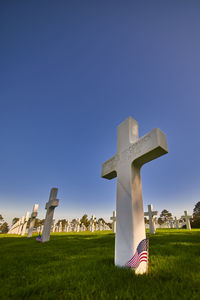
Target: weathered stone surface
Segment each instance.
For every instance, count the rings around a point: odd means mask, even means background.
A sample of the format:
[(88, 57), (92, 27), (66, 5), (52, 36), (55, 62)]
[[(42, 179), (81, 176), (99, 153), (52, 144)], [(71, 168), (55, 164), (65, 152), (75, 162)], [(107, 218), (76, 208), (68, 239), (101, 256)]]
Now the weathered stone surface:
[[(102, 165), (102, 178), (111, 179), (117, 176), (117, 203), (116, 208), (117, 218), (115, 242), (115, 264), (118, 266), (125, 266), (127, 262), (131, 259), (141, 241), (146, 238), (144, 221), (144, 217), (141, 182), (140, 171), (142, 165), (168, 152), (166, 137), (164, 133), (159, 129), (155, 129), (141, 138), (139, 138), (138, 129), (138, 123), (130, 117), (118, 126), (117, 135), (117, 154)], [(142, 261), (135, 273), (140, 274), (147, 272), (147, 263)]]

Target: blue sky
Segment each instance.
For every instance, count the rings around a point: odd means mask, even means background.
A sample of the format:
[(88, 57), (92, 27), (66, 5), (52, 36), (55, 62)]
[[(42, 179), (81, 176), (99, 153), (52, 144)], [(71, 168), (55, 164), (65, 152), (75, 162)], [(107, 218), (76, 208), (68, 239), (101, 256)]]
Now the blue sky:
[(80, 217), (84, 214), (101, 216), (108, 220), (115, 208), (116, 198), (116, 180), (108, 181), (101, 178), (101, 164), (116, 153), (116, 127), (130, 115), (139, 122), (140, 137), (158, 126), (167, 136), (169, 153), (164, 156), (145, 165), (142, 169), (142, 180), (144, 208), (151, 202), (158, 211), (166, 208), (175, 215), (180, 216), (186, 208), (191, 214), (196, 202), (200, 201), (200, 174), (199, 170), (200, 128), (200, 38), (199, 1), (75, 1), (22, 1), (1, 1), (0, 6), (0, 134), (1, 138), (0, 159), (0, 212), (9, 223), (14, 216), (22, 216), (27, 210), (31, 211), (34, 203), (39, 203), (39, 217), (45, 218), (45, 204), (48, 199), (50, 187), (59, 187), (60, 206), (56, 209), (55, 219)]

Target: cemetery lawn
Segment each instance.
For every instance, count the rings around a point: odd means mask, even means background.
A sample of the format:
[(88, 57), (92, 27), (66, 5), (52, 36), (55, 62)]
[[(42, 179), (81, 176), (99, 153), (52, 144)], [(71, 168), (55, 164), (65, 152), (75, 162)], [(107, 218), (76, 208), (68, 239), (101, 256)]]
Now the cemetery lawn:
[(148, 275), (135, 276), (131, 270), (115, 267), (113, 262), (114, 258), (114, 235), (108, 231), (104, 232), (58, 233), (52, 234), (50, 242), (46, 243), (37, 242), (34, 238), (19, 237), (15, 235), (6, 235), (0, 234), (0, 300), (17, 299), (45, 299), (49, 300), (76, 299), (80, 300), (95, 299), (171, 299), (200, 299), (200, 230), (194, 228), (192, 231), (171, 229), (158, 229), (155, 235), (150, 235), (150, 258), (149, 271)]

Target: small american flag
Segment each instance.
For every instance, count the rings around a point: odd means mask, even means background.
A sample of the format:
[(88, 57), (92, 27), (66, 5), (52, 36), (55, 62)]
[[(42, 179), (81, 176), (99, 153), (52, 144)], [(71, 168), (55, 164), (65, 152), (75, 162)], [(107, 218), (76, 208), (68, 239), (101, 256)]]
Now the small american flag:
[(38, 241), (42, 242), (42, 239), (40, 234), (36, 237), (36, 241)]
[(147, 262), (148, 256), (148, 239), (143, 239), (139, 244), (134, 255), (133, 256), (126, 264), (125, 266), (129, 268), (133, 268), (135, 269), (139, 266), (142, 261)]

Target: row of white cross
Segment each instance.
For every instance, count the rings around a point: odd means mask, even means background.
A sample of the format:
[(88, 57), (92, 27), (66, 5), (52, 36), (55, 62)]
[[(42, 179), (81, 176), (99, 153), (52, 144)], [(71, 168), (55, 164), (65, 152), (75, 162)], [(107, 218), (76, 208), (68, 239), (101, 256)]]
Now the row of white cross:
[[(60, 200), (56, 199), (58, 188), (52, 188), (50, 194), (49, 200), (47, 203), (45, 208), (47, 209), (44, 225), (40, 225), (38, 228), (38, 232), (42, 232), (42, 241), (44, 242), (49, 241), (50, 237), (50, 232), (62, 232), (63, 230), (61, 221), (59, 222), (59, 226), (56, 226), (55, 221), (53, 218), (55, 208), (58, 206), (59, 201)], [(26, 232), (27, 224), (29, 220), (29, 212), (27, 212), (25, 217), (20, 218), (11, 228), (7, 234), (16, 234), (24, 236)], [(106, 230), (110, 230), (110, 227), (101, 220), (99, 220), (97, 224), (95, 216), (92, 215), (88, 229), (89, 231), (93, 232), (97, 230), (101, 231)], [(64, 232), (69, 232), (74, 231), (76, 232), (88, 230), (84, 224), (80, 222), (80, 218), (77, 217), (75, 225), (71, 222), (67, 221), (64, 228)], [(29, 228), (27, 237), (31, 237), (32, 235), (38, 210), (38, 204), (33, 205), (33, 211), (31, 215)], [(116, 212), (113, 213), (116, 215)], [(112, 227), (115, 228), (115, 226)]]
[[(158, 216), (158, 211), (153, 211), (153, 205), (151, 204), (149, 205), (148, 206), (148, 212), (144, 212), (144, 216), (148, 216), (149, 218), (149, 232), (152, 234), (154, 234), (156, 229), (155, 226), (155, 220), (154, 216)], [(188, 212), (186, 211), (184, 211), (184, 215), (180, 217), (185, 220), (187, 230), (191, 230), (190, 218), (191, 220), (192, 216), (188, 215)], [(179, 227), (179, 220), (175, 217), (173, 221), (173, 219), (169, 220), (167, 224), (165, 225), (169, 225), (172, 229), (174, 226), (174, 222), (177, 230)]]

